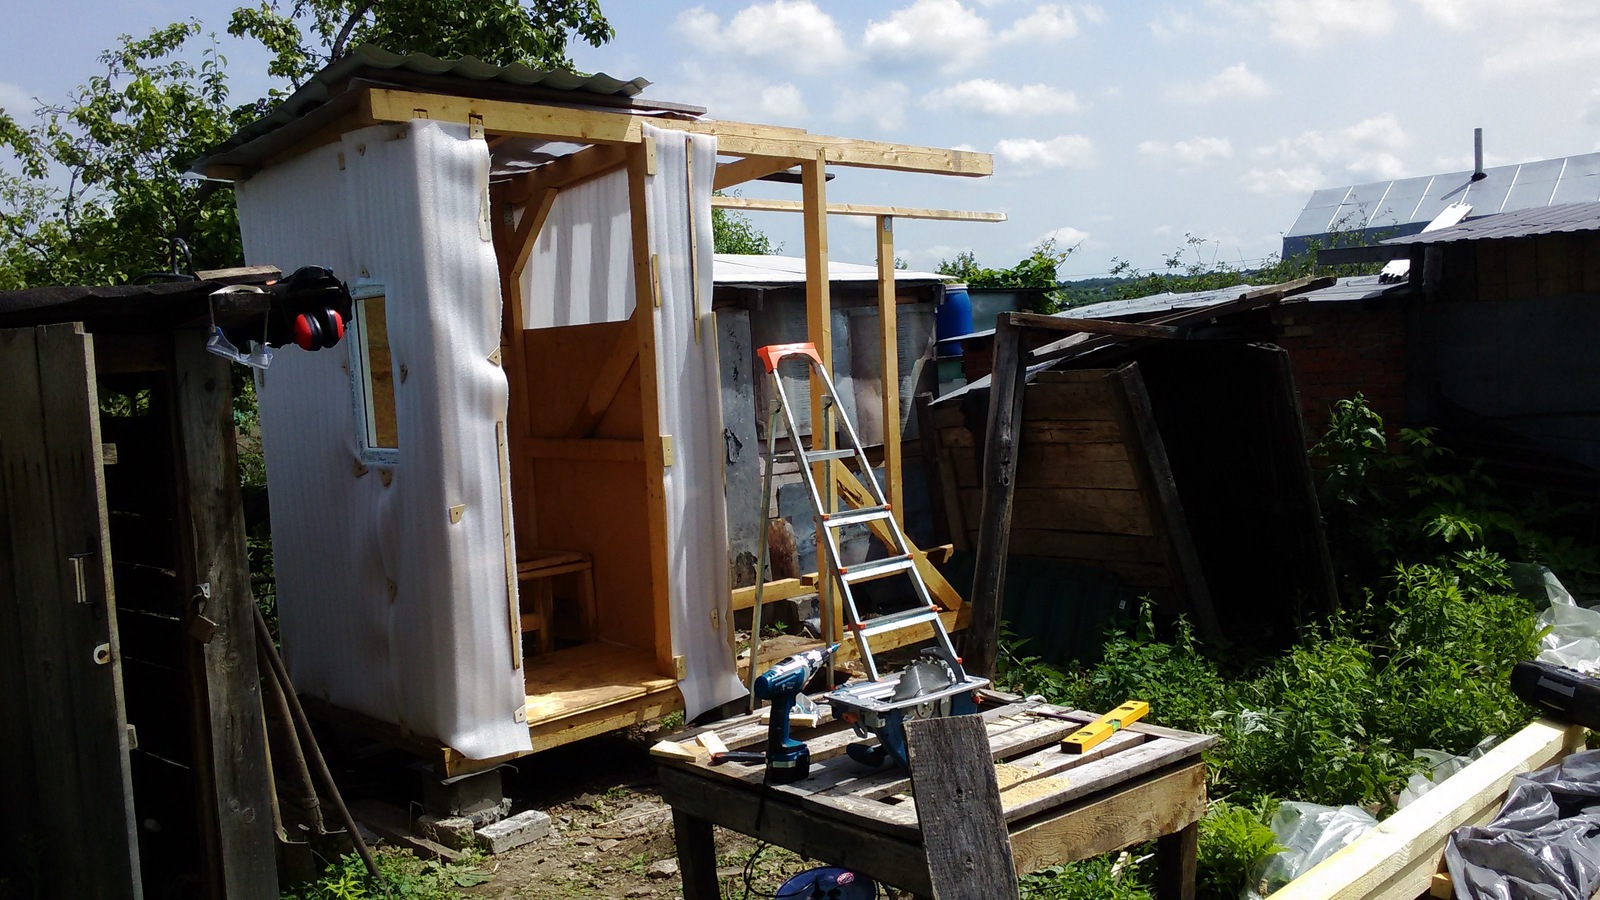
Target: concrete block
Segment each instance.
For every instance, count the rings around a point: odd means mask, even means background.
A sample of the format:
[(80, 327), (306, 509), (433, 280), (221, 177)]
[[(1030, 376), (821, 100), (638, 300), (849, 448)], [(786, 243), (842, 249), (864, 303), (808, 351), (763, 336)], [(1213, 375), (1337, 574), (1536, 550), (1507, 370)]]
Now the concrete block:
[(440, 779), (430, 771), (423, 772), (423, 806), (427, 812), (439, 817), (470, 817), (479, 827), (503, 819), (509, 811), (509, 802), (505, 799), (501, 774), (497, 768), (488, 771), (450, 779)]
[(417, 817), (414, 827), (415, 831), (426, 838), (453, 849), (465, 851), (473, 848), (477, 842), (475, 832), (482, 825), (467, 817), (441, 817), (426, 813)]
[(476, 830), (479, 847), (491, 854), (498, 854), (528, 844), (549, 834), (551, 829), (551, 818), (543, 811), (529, 810)]

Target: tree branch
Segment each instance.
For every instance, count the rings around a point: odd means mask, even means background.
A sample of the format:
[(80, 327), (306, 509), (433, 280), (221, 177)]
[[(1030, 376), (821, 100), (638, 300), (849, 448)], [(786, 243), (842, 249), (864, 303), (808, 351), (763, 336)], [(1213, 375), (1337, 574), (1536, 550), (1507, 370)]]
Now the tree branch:
[(355, 8), (349, 18), (345, 21), (330, 50), (330, 61), (340, 59), (345, 53), (345, 44), (359, 19), (367, 13), (372, 7), (372, 2), (365, 2)]

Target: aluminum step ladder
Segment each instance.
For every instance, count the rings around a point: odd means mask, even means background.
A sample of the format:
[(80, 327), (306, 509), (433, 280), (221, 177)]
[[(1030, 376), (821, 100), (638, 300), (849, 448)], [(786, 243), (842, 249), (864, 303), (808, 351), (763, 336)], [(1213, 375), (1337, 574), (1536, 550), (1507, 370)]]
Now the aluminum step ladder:
[[(870, 681), (884, 680), (871, 649), (869, 637), (930, 623), (936, 640), (935, 652), (953, 667), (959, 681), (979, 686), (988, 682), (965, 677), (950, 638), (911, 551), (911, 547), (875, 476), (856, 429), (837, 401), (836, 388), (813, 343), (771, 344), (756, 350), (773, 386), (773, 401), (769, 410), (755, 604), (752, 614), (750, 681), (752, 697), (757, 668), (774, 465), (781, 460), (776, 452), (777, 425), (781, 418), (795, 452), (785, 455), (781, 461), (797, 461), (824, 544), (818, 557), (819, 579), (831, 576), (841, 595), (846, 631), (853, 633)], [(813, 449), (805, 450), (778, 367), (786, 360), (802, 361), (824, 387), (819, 410), (813, 410), (811, 428)], [(857, 584), (893, 576), (909, 578), (918, 605), (863, 620), (854, 595)], [(872, 498), (872, 505), (841, 510), (831, 477), (824, 496), (811, 465), (823, 461), (854, 462), (855, 473)], [(846, 526), (882, 522), (878, 537), (887, 533), (888, 557), (850, 565), (841, 563), (841, 532)], [(826, 448), (835, 416), (847, 445), (839, 449)], [(832, 605), (824, 602), (820, 614), (825, 638), (832, 639)]]

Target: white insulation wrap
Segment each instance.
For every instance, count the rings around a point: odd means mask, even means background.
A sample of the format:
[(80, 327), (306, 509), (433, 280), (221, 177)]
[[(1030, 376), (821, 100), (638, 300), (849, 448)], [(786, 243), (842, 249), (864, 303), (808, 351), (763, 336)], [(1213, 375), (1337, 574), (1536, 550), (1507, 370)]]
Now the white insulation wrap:
[(559, 192), (542, 227), (523, 275), (524, 327), (530, 329), (626, 320), (635, 305), (632, 273), (631, 226), (627, 171), (621, 169)]
[(350, 351), (363, 340), (356, 329), (337, 348), (310, 353), (291, 348), (280, 351), (262, 378), (259, 395), (270, 492), (280, 620), (286, 658), (299, 691), (438, 740), (475, 759), (530, 750), (522, 670), (513, 668), (500, 473), (503, 469), (496, 426), (507, 416), (507, 379), (491, 357), (499, 347), (501, 305), (496, 259), (486, 226), (489, 149), (463, 126), (418, 119), (406, 125), (367, 127), (243, 182), (236, 189), (246, 255), (251, 264), (274, 264), (286, 272), (307, 264), (328, 265), (355, 290), (382, 288), (386, 311), (399, 459), (388, 473), (360, 462)]
[(687, 676), (680, 682), (688, 718), (745, 695), (730, 650), (731, 598), (727, 556), (728, 539), (723, 483), (724, 454), (715, 322), (712, 313), (713, 232), (710, 200), (716, 161), (716, 138), (645, 126), (644, 135), (656, 142), (656, 175), (647, 178), (649, 245), (659, 264), (660, 307), (655, 318), (661, 433), (675, 438), (675, 463), (665, 469), (672, 637), (673, 653), (685, 659)]

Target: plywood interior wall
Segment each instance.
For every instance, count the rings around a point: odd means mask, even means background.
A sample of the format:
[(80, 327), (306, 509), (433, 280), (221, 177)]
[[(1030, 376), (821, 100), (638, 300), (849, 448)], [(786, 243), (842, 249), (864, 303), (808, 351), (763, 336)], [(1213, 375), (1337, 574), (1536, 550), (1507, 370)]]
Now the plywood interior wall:
[[(645, 464), (640, 460), (540, 457), (535, 440), (531, 486), (512, 484), (519, 528), (518, 548), (576, 550), (591, 553), (600, 639), (647, 650), (654, 648), (658, 625), (654, 620), (647, 521)], [(588, 397), (596, 378), (618, 341), (637, 327), (630, 321), (526, 330), (523, 336), (527, 369), (525, 387), (531, 437), (565, 439), (571, 422)], [(636, 360), (591, 437), (640, 443), (642, 439), (641, 391)], [(537, 532), (536, 543), (530, 543), (523, 531)]]

